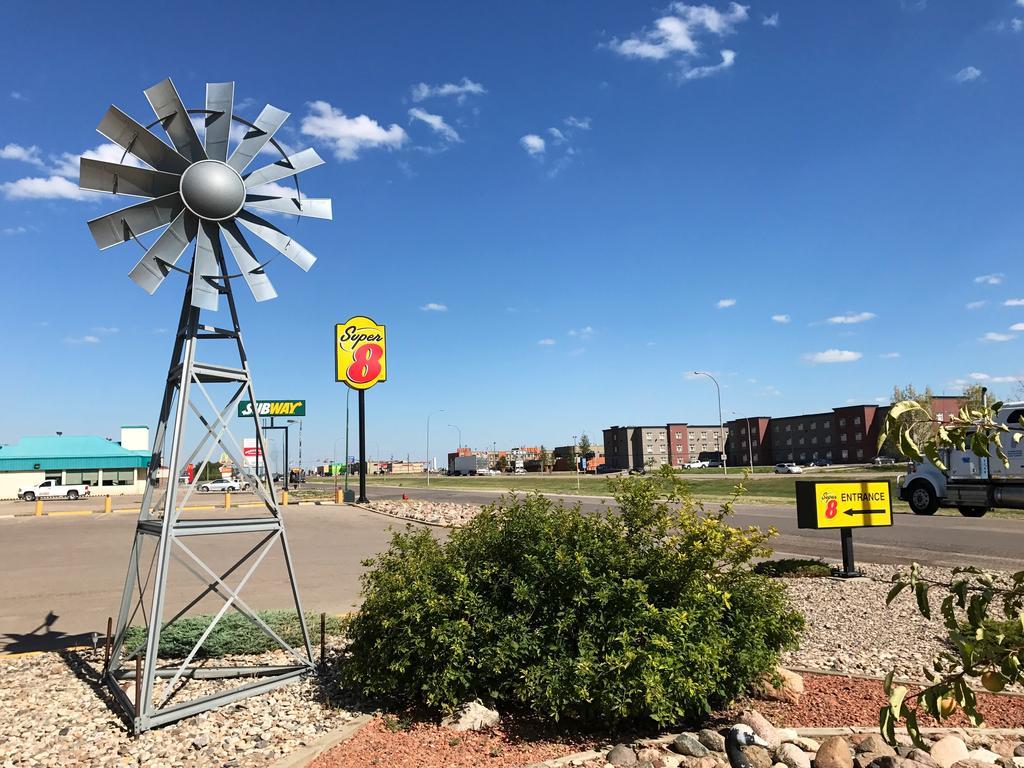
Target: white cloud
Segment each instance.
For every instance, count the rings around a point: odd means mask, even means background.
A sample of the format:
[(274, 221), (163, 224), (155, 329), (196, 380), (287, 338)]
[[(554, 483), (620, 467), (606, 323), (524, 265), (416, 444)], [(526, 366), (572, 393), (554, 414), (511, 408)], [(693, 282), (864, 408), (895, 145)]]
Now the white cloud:
[(732, 66), (736, 58), (736, 54), (733, 50), (724, 49), (720, 52), (722, 60), (718, 65), (708, 65), (689, 68), (684, 68), (680, 74), (680, 78), (685, 81), (705, 78), (713, 75)]
[(773, 27), (777, 27), (779, 24), (779, 13), (777, 12), (770, 15), (763, 17), (762, 22), (762, 26)]
[(81, 337), (66, 337), (63, 342), (70, 344), (95, 344), (100, 343), (100, 339), (96, 336), (92, 335), (85, 335)]
[(967, 66), (955, 74), (952, 78), (958, 83), (964, 83), (971, 82), (979, 78), (982, 74), (981, 70), (973, 66)]
[(591, 118), (589, 117), (578, 118), (574, 116), (569, 116), (564, 119), (563, 123), (571, 128), (583, 130), (590, 130), (591, 126)]
[(80, 190), (76, 184), (61, 176), (54, 175), (46, 178), (38, 177), (32, 177), (24, 178), (11, 182), (0, 183), (0, 191), (7, 200), (45, 199), (59, 199), (82, 200), (95, 199), (100, 193)]
[(724, 298), (719, 300), (716, 304), (716, 308), (720, 309), (729, 308), (735, 306), (736, 300), (732, 298)]
[(458, 101), (462, 102), (468, 95), (479, 95), (486, 94), (488, 90), (481, 84), (473, 81), (463, 76), (461, 83), (446, 83), (439, 85), (431, 85), (421, 82), (411, 87), (411, 97), (414, 102), (419, 102), (431, 97), (441, 97), (456, 96)]
[(588, 339), (592, 337), (594, 330), (592, 326), (587, 325), (579, 329), (572, 329), (568, 331), (568, 336), (575, 337), (582, 339)]
[(527, 151), (529, 155), (534, 156), (540, 155), (544, 153), (546, 147), (545, 140), (536, 134), (528, 134), (521, 137), (519, 142), (523, 148)]
[(26, 227), (22, 226), (15, 226), (13, 227), (9, 227), (3, 228), (0, 232), (4, 235), (9, 235), (7, 236), (24, 234), (28, 231)]
[(784, 324), (789, 323), (791, 320), (790, 315), (786, 314), (776, 314), (771, 316), (771, 320), (774, 322)]
[(976, 372), (969, 373), (969, 378), (978, 381), (983, 381), (988, 380), (991, 378), (988, 374)]
[(1024, 331), (1024, 323), (1016, 323), (1011, 325), (1009, 330), (1017, 332)]
[(980, 275), (974, 278), (974, 282), (978, 284), (994, 285), (998, 285), (1002, 283), (1005, 276), (1003, 273), (994, 273), (990, 274)]
[(27, 101), (28, 97), (21, 92), (15, 90), (10, 92), (10, 98), (17, 101)]
[(556, 340), (552, 338), (543, 338), (538, 341), (537, 344), (543, 346), (551, 346), (556, 344)]
[(449, 142), (461, 142), (462, 140), (456, 130), (446, 123), (443, 117), (439, 115), (429, 113), (419, 108), (413, 108), (408, 111), (409, 116), (411, 120), (418, 120), (426, 124), (436, 133)]
[(562, 132), (562, 131), (555, 127), (548, 128), (548, 132), (552, 137), (555, 143), (563, 143), (567, 141), (566, 137)]
[(699, 53), (698, 36), (705, 32), (721, 37), (733, 32), (734, 26), (748, 18), (747, 8), (735, 2), (730, 3), (728, 10), (724, 13), (708, 5), (691, 6), (681, 2), (674, 2), (669, 7), (670, 15), (656, 19), (653, 28), (623, 40), (614, 39), (610, 45), (611, 49), (626, 57), (659, 60), (663, 60), (676, 55), (694, 56)]
[(879, 355), (883, 359), (896, 359), (901, 357), (901, 353), (897, 352), (889, 352), (887, 353), (883, 353)]
[(1024, 19), (1019, 18), (1015, 18), (1011, 19), (1010, 24), (1011, 28), (1014, 33), (1019, 33), (1024, 31)]
[[(991, 376), (989, 374), (978, 372), (972, 372), (967, 376), (972, 380), (976, 382), (984, 382), (992, 384), (1017, 383), (1021, 377), (1009, 375)], [(956, 381), (962, 385), (967, 384), (961, 379)]]
[(804, 356), (809, 362), (817, 364), (824, 364), (854, 362), (862, 358), (862, 353), (853, 351), (832, 348), (821, 352), (814, 353), (810, 353)]
[(98, 326), (91, 329), (94, 334), (103, 335), (115, 334), (119, 332), (119, 328), (117, 327)]
[(828, 318), (826, 322), (830, 324), (855, 324), (871, 320), (875, 318), (877, 314), (870, 312), (861, 312), (857, 313), (848, 313), (844, 315), (835, 316)]
[(1006, 342), (1016, 338), (1013, 334), (1008, 334), (996, 332), (988, 332), (979, 340), (989, 342)]
[(979, 309), (986, 305), (987, 301), (983, 300), (969, 302), (965, 305), (966, 309), (970, 310), (974, 310)]
[(419, 308), (423, 311), (434, 312), (446, 312), (448, 309), (447, 305), (439, 303), (433, 302), (429, 302)]
[(0, 159), (22, 161), (40, 167), (45, 167), (45, 163), (41, 156), (40, 148), (34, 145), (27, 147), (13, 143), (9, 143), (0, 149)]
[(365, 115), (349, 117), (325, 101), (315, 101), (310, 104), (310, 112), (301, 121), (301, 133), (318, 139), (331, 146), (337, 159), (344, 161), (356, 160), (362, 150), (378, 148), (397, 149), (402, 147), (409, 137), (402, 127), (393, 123), (387, 129), (376, 121)]
[(1024, 306), (1024, 299), (1009, 299), (1004, 302), (1004, 306), (1013, 307)]

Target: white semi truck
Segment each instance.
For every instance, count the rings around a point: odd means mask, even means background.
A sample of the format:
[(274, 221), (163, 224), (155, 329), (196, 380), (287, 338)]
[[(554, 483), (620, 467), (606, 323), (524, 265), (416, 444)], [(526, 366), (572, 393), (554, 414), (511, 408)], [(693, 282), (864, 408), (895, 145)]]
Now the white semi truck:
[(1024, 414), (1024, 402), (1006, 403), (997, 416), (997, 422), (1006, 424), (1011, 431), (1000, 435), (1001, 445), (1009, 460), (1009, 466), (1005, 467), (998, 458), (979, 457), (972, 452), (955, 449), (942, 449), (941, 457), (947, 468), (944, 472), (929, 461), (911, 464), (907, 473), (898, 477), (899, 496), (908, 503), (914, 513), (921, 515), (932, 515), (941, 507), (956, 508), (965, 517), (981, 517), (991, 508), (1024, 509), (1024, 439), (1019, 443), (1014, 442), (1012, 433), (1024, 430), (1020, 420)]
[(452, 470), (452, 474), (456, 476), (485, 475), (490, 473), (488, 457), (474, 454), (474, 455), (457, 456), (454, 460)]

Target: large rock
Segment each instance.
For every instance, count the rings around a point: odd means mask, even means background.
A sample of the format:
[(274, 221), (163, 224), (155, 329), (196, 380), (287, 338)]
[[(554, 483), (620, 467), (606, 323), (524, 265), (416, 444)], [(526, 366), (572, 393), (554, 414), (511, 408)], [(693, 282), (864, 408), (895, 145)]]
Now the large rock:
[(869, 734), (859, 741), (856, 747), (857, 753), (873, 753), (877, 755), (896, 756), (896, 752), (894, 748), (887, 743), (879, 734)]
[(1015, 749), (1020, 748), (1024, 755), (1024, 744), (1012, 739), (1002, 739), (996, 741), (991, 744), (990, 749), (1000, 756), (1009, 758), (1014, 756)]
[(669, 746), (672, 751), (685, 756), (699, 758), (707, 756), (709, 751), (693, 734), (683, 733), (675, 737)]
[(749, 761), (751, 768), (772, 768), (773, 761), (768, 750), (762, 747), (756, 746), (748, 746), (740, 748)]
[(819, 742), (811, 738), (800, 736), (799, 735), (795, 738), (787, 740), (789, 741), (797, 746), (802, 750), (806, 752), (816, 753), (821, 746)]
[(944, 737), (934, 744), (930, 750), (931, 758), (942, 768), (952, 768), (953, 764), (959, 761), (968, 759), (968, 750), (963, 740), (953, 735), (949, 735)]
[(868, 765), (868, 768), (900, 768), (902, 761), (899, 757), (892, 755), (876, 755)]
[(779, 666), (774, 673), (769, 673), (758, 680), (753, 687), (755, 696), (768, 700), (794, 704), (798, 703), (804, 691), (803, 678), (798, 674)]
[(478, 699), (463, 705), (454, 714), (442, 719), (442, 725), (457, 731), (477, 731), (492, 727), (498, 724), (500, 717), (498, 712), (483, 705)]
[(996, 764), (1000, 757), (1000, 755), (994, 751), (982, 748), (981, 748), (968, 751), (968, 759), (975, 760), (992, 765)]
[(636, 752), (628, 746), (623, 744), (619, 744), (612, 748), (609, 752), (606, 757), (607, 762), (618, 768), (627, 768), (638, 765), (638, 761)]
[(789, 768), (811, 768), (811, 762), (810, 757), (806, 754), (796, 745), (792, 743), (783, 743), (776, 752), (776, 758), (779, 762), (783, 763)]
[(1024, 757), (1024, 743), (1023, 743), (1014, 748), (1013, 756), (1018, 757)]
[(771, 749), (777, 749), (781, 743), (781, 739), (777, 731), (774, 727), (765, 717), (755, 710), (743, 710), (738, 718), (738, 722), (749, 726), (755, 734), (765, 741)]
[(697, 735), (698, 741), (709, 750), (717, 752), (725, 752), (725, 740), (724, 736), (716, 731), (709, 729), (702, 729)]
[(839, 736), (831, 736), (824, 739), (816, 753), (815, 762), (816, 768), (853, 768), (853, 761), (850, 748), (846, 740)]
[[(865, 752), (854, 755), (854, 768), (869, 768), (870, 765), (873, 768), (883, 768), (882, 765), (876, 765), (876, 761), (883, 757), (895, 760), (895, 757), (871, 752)], [(891, 768), (892, 767), (887, 765), (884, 768)]]
[(969, 759), (960, 760), (953, 764), (957, 768), (991, 768), (992, 764), (975, 759), (967, 758)]

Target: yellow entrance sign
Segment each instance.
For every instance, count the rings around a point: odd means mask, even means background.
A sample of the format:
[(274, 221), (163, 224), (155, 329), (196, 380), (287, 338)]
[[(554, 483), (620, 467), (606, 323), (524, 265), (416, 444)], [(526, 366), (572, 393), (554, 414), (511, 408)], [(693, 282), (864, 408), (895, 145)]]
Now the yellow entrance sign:
[(830, 482), (798, 481), (796, 485), (797, 499), (798, 527), (815, 529), (869, 527), (883, 527), (892, 525), (892, 497), (890, 485), (887, 481)]

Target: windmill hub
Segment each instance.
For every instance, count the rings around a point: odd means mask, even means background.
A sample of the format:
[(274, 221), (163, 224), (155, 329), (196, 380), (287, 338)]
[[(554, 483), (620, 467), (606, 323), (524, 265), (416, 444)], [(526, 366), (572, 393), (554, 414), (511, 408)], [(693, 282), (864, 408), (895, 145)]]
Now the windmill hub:
[(180, 191), (184, 203), (191, 212), (203, 219), (213, 221), (221, 221), (235, 216), (241, 209), (245, 202), (246, 192), (243, 180), (237, 172), (225, 162), (214, 160), (202, 160), (189, 166), (181, 176)]

